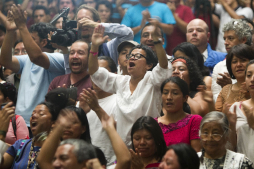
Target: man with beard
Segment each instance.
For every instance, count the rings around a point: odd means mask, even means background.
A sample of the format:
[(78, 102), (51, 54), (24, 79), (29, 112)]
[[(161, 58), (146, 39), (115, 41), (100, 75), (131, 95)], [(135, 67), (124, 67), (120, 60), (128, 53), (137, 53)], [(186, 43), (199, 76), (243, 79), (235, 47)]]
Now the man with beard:
[(73, 43), (70, 49), (69, 58), (69, 65), (71, 72), (70, 74), (67, 74), (54, 78), (49, 87), (48, 92), (60, 86), (61, 87), (65, 87), (69, 88), (73, 87), (77, 87), (77, 91), (78, 97), (82, 90), (83, 89), (92, 88), (92, 82), (91, 84), (90, 76), (87, 72), (88, 62), (89, 44), (86, 42), (82, 40), (77, 40), (77, 41)]

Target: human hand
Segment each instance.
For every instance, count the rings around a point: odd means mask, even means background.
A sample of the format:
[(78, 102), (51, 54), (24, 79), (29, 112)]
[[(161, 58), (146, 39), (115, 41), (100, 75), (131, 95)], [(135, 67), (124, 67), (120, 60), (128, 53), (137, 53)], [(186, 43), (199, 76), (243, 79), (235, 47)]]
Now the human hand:
[(249, 96), (249, 92), (246, 86), (246, 82), (242, 82), (244, 83), (241, 83), (240, 90), (239, 89), (240, 93), (241, 93), (245, 95), (247, 98)]
[(67, 88), (66, 84), (63, 84), (63, 86), (59, 86), (56, 88), (63, 88), (67, 89)]
[(236, 124), (237, 120), (236, 110), (237, 106), (235, 104), (233, 111), (229, 111), (229, 109), (231, 106), (232, 105), (225, 103), (227, 104), (224, 104), (225, 109), (224, 111), (226, 112), (223, 112), (226, 116), (227, 117), (231, 128), (235, 129)]
[(62, 109), (64, 110), (61, 110), (59, 114), (57, 119), (56, 124), (57, 125), (63, 130), (66, 128), (67, 128), (73, 125), (74, 123), (79, 121), (78, 117), (77, 117), (73, 111), (66, 109)]
[(175, 3), (176, 2), (172, 1), (169, 0), (167, 3), (167, 5), (172, 12), (173, 13), (174, 13), (176, 9)]
[(20, 5), (16, 6), (14, 3), (11, 8), (11, 11), (16, 25), (18, 29), (20, 29), (26, 27), (26, 21), (27, 15), (26, 11), (22, 11), (21, 7)]
[(160, 23), (159, 18), (158, 19), (156, 18), (149, 18), (148, 21), (150, 23), (156, 27), (158, 27)]
[(141, 156), (141, 154), (136, 147), (136, 152), (135, 152), (131, 149), (130, 148), (131, 160), (131, 169), (145, 169), (145, 166)]
[(13, 15), (11, 11), (8, 11), (7, 18), (5, 22), (6, 30), (9, 31), (15, 31), (17, 28), (14, 20)]
[(146, 20), (149, 20), (147, 19), (151, 18), (150, 12), (146, 9), (147, 10), (142, 11), (143, 18)]
[(232, 84), (232, 81), (230, 75), (227, 73), (222, 74), (222, 73), (217, 74), (223, 77), (222, 78), (218, 77), (216, 83), (220, 85), (222, 88), (228, 84)]
[(206, 90), (206, 86), (204, 85), (199, 85), (197, 88), (198, 91), (202, 93), (203, 99), (205, 101), (209, 103), (213, 102), (213, 95), (212, 91), (208, 90)]
[(223, 106), (222, 112), (225, 114), (227, 114), (229, 110), (232, 105), (233, 104), (228, 104), (228, 102), (225, 102)]
[(101, 24), (99, 23), (87, 18), (83, 18), (79, 20), (78, 23), (78, 28), (83, 27), (95, 28), (99, 26)]
[(104, 34), (105, 29), (102, 25), (98, 25), (94, 30), (92, 37), (92, 46), (97, 47), (97, 48), (108, 39), (108, 38), (107, 34), (105, 37)]
[(89, 169), (103, 169), (103, 168), (100, 163), (98, 159), (96, 158), (94, 159), (88, 160), (86, 163), (86, 168)]
[(116, 5), (117, 7), (121, 7), (121, 5), (126, 1), (122, 0), (116, 0)]
[(14, 103), (10, 102), (6, 104), (0, 112), (0, 130), (3, 131), (7, 132), (8, 130), (9, 125), (10, 121), (10, 120), (14, 115), (15, 117), (15, 108), (16, 107), (10, 106)]
[(243, 109), (246, 116), (249, 127), (253, 129), (254, 131), (254, 108), (253, 107), (249, 108), (249, 106), (243, 103), (242, 102)]
[(113, 129), (115, 130), (116, 128), (116, 123), (113, 117), (114, 116), (110, 116), (108, 119), (104, 119), (102, 118), (101, 124), (102, 122), (103, 129), (107, 131)]
[(100, 108), (97, 97), (96, 98), (96, 94), (95, 91), (90, 89), (90, 88), (86, 89), (83, 89), (83, 92), (80, 94), (83, 98), (84, 96), (84, 101), (88, 104), (91, 109), (95, 111)]
[(85, 112), (86, 113), (88, 113), (91, 109), (88, 104), (87, 105), (86, 99), (84, 95), (85, 95), (85, 92), (84, 89), (82, 93), (80, 93), (79, 100), (79, 107), (83, 109)]

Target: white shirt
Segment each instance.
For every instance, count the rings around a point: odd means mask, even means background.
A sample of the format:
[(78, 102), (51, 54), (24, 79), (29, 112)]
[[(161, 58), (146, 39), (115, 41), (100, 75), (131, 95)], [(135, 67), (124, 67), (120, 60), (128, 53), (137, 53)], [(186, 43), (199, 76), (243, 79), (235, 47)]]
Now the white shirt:
[[(225, 48), (224, 41), (223, 37), (224, 33), (222, 30), (223, 30), (224, 24), (225, 24), (232, 20), (231, 16), (228, 13), (223, 7), (221, 4), (215, 4), (215, 10), (214, 12), (220, 16), (220, 20), (219, 31), (218, 38), (217, 42), (216, 51), (218, 51), (222, 52), (227, 53), (226, 49)], [(237, 15), (242, 16), (246, 17), (244, 18), (249, 18), (251, 21), (253, 18), (253, 12), (251, 8), (247, 7), (241, 8), (243, 7), (238, 7), (235, 11)]]
[(203, 54), (204, 62), (205, 62), (208, 57), (208, 53), (207, 49), (201, 54)]
[[(112, 165), (113, 163), (116, 159), (113, 148), (111, 144), (110, 140), (106, 132), (102, 127), (102, 126), (101, 122), (96, 113), (92, 110), (91, 111), (87, 113), (87, 118), (89, 123), (90, 133), (92, 144), (100, 148), (103, 152), (104, 153), (107, 160), (107, 165)], [(116, 108), (116, 95), (114, 94), (102, 99), (97, 100), (99, 104), (102, 108), (109, 116), (113, 115), (113, 117), (115, 117), (115, 113), (117, 113)]]
[(1, 165), (1, 161), (4, 154), (8, 148), (9, 147), (6, 143), (1, 140), (0, 141), (0, 163)]
[[(212, 84), (211, 88), (213, 93), (213, 99), (215, 103), (219, 94), (222, 89), (220, 85), (216, 82), (218, 77), (222, 77), (221, 76), (217, 74), (221, 73), (224, 74), (224, 73), (228, 73), (228, 72), (226, 64), (226, 59), (216, 64), (213, 70), (212, 79)], [(237, 82), (236, 79), (231, 79), (233, 84)]]
[(161, 110), (161, 96), (160, 87), (163, 81), (170, 77), (172, 74), (172, 66), (173, 65), (169, 64), (167, 69), (163, 69), (158, 65), (151, 71), (147, 71), (144, 77), (138, 84), (134, 92), (131, 95), (130, 87), (129, 83), (130, 83), (131, 76), (127, 75), (120, 75), (109, 72), (104, 68), (99, 68), (91, 77), (92, 81), (101, 89), (107, 92), (112, 93), (116, 93), (117, 101), (116, 105), (117, 113), (116, 117), (117, 121), (117, 131), (123, 140), (130, 149), (131, 147), (131, 136), (130, 134), (132, 126), (136, 121), (139, 117), (144, 116), (158, 117)]

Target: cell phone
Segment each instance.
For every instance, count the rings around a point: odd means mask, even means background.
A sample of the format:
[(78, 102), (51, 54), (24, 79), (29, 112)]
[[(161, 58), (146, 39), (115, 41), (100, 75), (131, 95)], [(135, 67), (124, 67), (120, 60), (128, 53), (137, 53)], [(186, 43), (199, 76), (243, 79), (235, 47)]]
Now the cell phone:
[(2, 103), (1, 106), (1, 111), (5, 105), (9, 103)]

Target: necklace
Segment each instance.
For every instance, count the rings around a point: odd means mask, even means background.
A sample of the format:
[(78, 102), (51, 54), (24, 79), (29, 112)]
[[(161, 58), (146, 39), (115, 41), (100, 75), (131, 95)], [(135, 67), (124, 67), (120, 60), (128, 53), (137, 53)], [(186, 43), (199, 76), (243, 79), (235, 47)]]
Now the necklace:
[(28, 162), (27, 169), (31, 168), (29, 167), (33, 165), (37, 156), (40, 151), (41, 148), (37, 151), (32, 150), (34, 149), (34, 145), (33, 147), (35, 141), (35, 137), (34, 139), (33, 137), (32, 142), (29, 154), (29, 158)]

